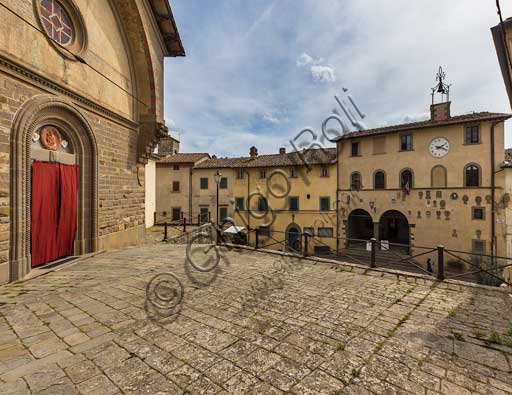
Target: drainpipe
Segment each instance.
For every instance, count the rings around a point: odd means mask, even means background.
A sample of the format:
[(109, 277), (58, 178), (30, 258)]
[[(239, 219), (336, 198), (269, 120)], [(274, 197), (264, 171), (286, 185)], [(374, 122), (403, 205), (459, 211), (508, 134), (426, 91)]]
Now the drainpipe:
[(340, 253), (339, 252), (339, 142), (336, 142), (336, 198), (336, 250), (336, 254)]
[(491, 262), (494, 266), (495, 260), (496, 239), (495, 230), (495, 226), (496, 222), (495, 215), (496, 217), (495, 210), (495, 172), (495, 126), (502, 122), (502, 121), (491, 123), (490, 145), (491, 143)]
[(193, 173), (193, 168), (194, 164), (191, 165), (189, 172), (189, 216), (189, 220), (188, 218), (189, 223), (193, 223), (192, 207), (192, 193)]

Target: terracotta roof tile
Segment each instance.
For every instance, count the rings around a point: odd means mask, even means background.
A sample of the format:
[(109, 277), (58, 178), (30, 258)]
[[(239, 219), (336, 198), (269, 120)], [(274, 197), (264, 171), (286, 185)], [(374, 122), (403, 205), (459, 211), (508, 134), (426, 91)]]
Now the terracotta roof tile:
[(195, 165), (194, 168), (224, 168), (269, 167), (292, 166), (298, 166), (306, 164), (327, 164), (336, 162), (336, 148), (325, 148), (323, 149), (313, 149), (281, 154), (269, 154), (259, 155), (253, 158), (249, 157), (219, 158), (212, 158)]
[(511, 114), (483, 112), (476, 113), (473, 113), (455, 116), (453, 116), (448, 119), (440, 121), (435, 121), (429, 120), (411, 123), (389, 126), (352, 132), (344, 135), (337, 138), (337, 140), (356, 138), (402, 131), (419, 129), (452, 125), (469, 122), (500, 120), (505, 120), (512, 117)]
[(178, 153), (171, 155), (167, 155), (160, 158), (157, 163), (195, 163), (203, 158), (210, 158), (210, 155), (207, 153)]

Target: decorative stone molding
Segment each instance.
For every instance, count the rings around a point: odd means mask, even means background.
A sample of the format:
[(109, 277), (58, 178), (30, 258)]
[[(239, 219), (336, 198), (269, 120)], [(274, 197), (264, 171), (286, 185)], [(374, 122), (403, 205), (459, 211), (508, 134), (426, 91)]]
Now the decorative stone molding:
[(96, 251), (98, 234), (98, 195), (97, 184), (98, 174), (97, 161), (98, 153), (94, 134), (86, 119), (73, 105), (62, 98), (51, 95), (39, 95), (27, 101), (15, 116), (12, 129), (10, 157), (10, 214), (11, 218), (10, 239), (10, 280), (14, 281), (24, 277), (31, 269), (30, 245), (31, 241), (31, 160), (30, 148), (33, 132), (44, 125), (52, 125), (66, 131), (77, 156), (77, 162), (79, 166), (78, 214), (77, 231), (75, 243), (75, 254), (83, 254)]
[(138, 142), (138, 161), (141, 163), (147, 163), (149, 159), (157, 145), (160, 139), (168, 136), (168, 129), (163, 123), (155, 122), (142, 122), (139, 133)]
[(66, 88), (41, 75), (26, 68), (9, 59), (5, 58), (0, 55), (0, 69), (25, 81), (49, 91), (60, 94), (67, 97), (78, 104), (94, 112), (98, 113), (115, 122), (123, 126), (133, 129), (137, 128), (137, 123), (114, 112), (93, 101)]

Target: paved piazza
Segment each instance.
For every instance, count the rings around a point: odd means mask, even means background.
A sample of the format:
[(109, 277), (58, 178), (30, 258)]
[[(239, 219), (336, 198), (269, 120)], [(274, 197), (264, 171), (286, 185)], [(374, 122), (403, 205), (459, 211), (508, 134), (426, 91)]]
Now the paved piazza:
[[(462, 394), (512, 394), (512, 298), (504, 292), (446, 284), (438, 285), (416, 278), (377, 273), (364, 274), (362, 269), (310, 261), (282, 263), (277, 255), (250, 251), (228, 252), (215, 272), (201, 273), (184, 264), (185, 246), (161, 244), (100, 254), (26, 282), (0, 287), (0, 394), (247, 394)], [(171, 271), (182, 281), (184, 293), (179, 314), (159, 319), (153, 308), (145, 309), (146, 284), (155, 274)]]

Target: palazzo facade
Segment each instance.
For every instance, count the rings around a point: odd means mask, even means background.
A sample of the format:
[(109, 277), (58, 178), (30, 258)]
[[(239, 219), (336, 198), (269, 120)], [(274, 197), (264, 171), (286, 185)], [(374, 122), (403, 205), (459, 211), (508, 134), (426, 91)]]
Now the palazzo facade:
[(0, 0), (0, 189), (0, 284), (21, 279), (34, 267), (65, 256), (82, 254), (137, 244), (144, 237), (145, 165), (160, 137), (167, 135), (163, 114), (163, 60), (169, 56), (185, 56), (169, 3), (165, 0), (108, 0), (98, 1), (76, 0)]

